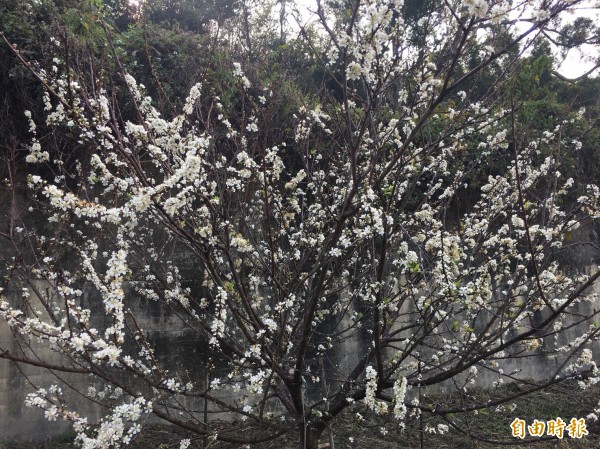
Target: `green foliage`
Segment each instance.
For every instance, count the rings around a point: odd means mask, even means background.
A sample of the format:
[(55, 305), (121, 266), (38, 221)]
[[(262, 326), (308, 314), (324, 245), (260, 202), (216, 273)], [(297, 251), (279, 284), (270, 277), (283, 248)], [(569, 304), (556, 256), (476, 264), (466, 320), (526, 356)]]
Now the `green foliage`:
[(239, 2), (238, 0), (150, 0), (145, 5), (146, 12), (148, 20), (166, 28), (177, 29), (199, 33), (203, 32), (210, 21), (214, 21), (221, 24), (227, 19), (232, 17)]

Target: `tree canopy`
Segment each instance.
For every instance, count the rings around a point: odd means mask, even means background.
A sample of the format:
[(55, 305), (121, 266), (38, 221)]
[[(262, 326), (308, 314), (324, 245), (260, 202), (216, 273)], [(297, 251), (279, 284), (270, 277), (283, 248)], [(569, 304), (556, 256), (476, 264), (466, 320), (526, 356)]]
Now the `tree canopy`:
[[(584, 388), (600, 380), (593, 354), (599, 330), (592, 286), (600, 274), (593, 260), (580, 266), (572, 262), (572, 248), (593, 248), (595, 239), (572, 239), (593, 230), (600, 216), (596, 169), (598, 158), (598, 78), (591, 73), (572, 81), (557, 73), (558, 57), (583, 45), (594, 48), (600, 35), (595, 22), (577, 14), (594, 9), (589, 1), (444, 1), (318, 0), (303, 14), (293, 2), (152, 1), (134, 6), (121, 1), (38, 1), (1, 5), (3, 106), (4, 197), (11, 201), (0, 235), (8, 249), (0, 254), (4, 294), (0, 310), (21, 351), (0, 347), (0, 359), (44, 367), (56, 374), (57, 385), (34, 385), (27, 404), (43, 409), (48, 419), (72, 420), (78, 444), (87, 449), (117, 447), (134, 439), (149, 414), (196, 434), (202, 440), (254, 445), (295, 432), (301, 447), (314, 449), (348, 406), (392, 417), (397, 426), (426, 415), (439, 433), (458, 429), (454, 415), (490, 409), (558, 382), (576, 378)], [(177, 364), (156, 340), (158, 330), (183, 337), (202, 350)], [(92, 423), (63, 392), (69, 387), (104, 408), (104, 417)], [(480, 402), (467, 393), (474, 384), (492, 388), (513, 381), (520, 389), (507, 391), (494, 403)], [(543, 379), (530, 379), (523, 363), (544, 363), (550, 356), (557, 363)], [(115, 394), (100, 396), (63, 376), (86, 376)], [(442, 388), (456, 390), (462, 405), (425, 394)], [(208, 418), (221, 412), (230, 422)], [(477, 440), (489, 437), (461, 429)]]

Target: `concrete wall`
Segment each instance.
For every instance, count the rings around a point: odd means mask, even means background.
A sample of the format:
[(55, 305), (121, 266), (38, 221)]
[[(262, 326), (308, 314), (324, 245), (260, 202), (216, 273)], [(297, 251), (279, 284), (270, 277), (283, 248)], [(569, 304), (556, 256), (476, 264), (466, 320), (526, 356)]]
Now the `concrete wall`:
[[(24, 400), (27, 393), (31, 391), (30, 381), (37, 387), (46, 387), (57, 382), (57, 378), (43, 368), (28, 366), (18, 366), (0, 359), (0, 443), (15, 441), (22, 442), (43, 441), (70, 430), (70, 424), (58, 421), (49, 423), (44, 417), (42, 411), (25, 407)], [(171, 312), (153, 304), (134, 299), (130, 304), (144, 329), (149, 329), (148, 338), (156, 349), (156, 355), (173, 372), (183, 372), (191, 368), (190, 379), (203, 379), (203, 350), (206, 346), (206, 342), (194, 335), (180, 329), (180, 323)], [(516, 378), (541, 380), (550, 377), (562, 362), (561, 356), (543, 354), (544, 348), (551, 348), (565, 343), (581, 333), (581, 327), (571, 329), (557, 341), (552, 338), (545, 341), (543, 345), (532, 357), (507, 361), (502, 367), (505, 373), (513, 372)], [(370, 343), (368, 337), (356, 334), (343, 345), (333, 356), (333, 361), (343, 373), (354, 366)], [(67, 402), (76, 402), (83, 415), (92, 421), (101, 417), (105, 410), (82, 399), (76, 392), (63, 387)], [(0, 321), (0, 346), (18, 352), (18, 345), (6, 323)], [(77, 388), (85, 390), (93, 380), (88, 376), (60, 374), (64, 379)], [(498, 378), (496, 374), (480, 368), (477, 382), (478, 386), (491, 387)], [(600, 306), (599, 300), (580, 302), (577, 312), (587, 314)], [(61, 357), (40, 344), (34, 344), (35, 350), (59, 363)], [(92, 289), (84, 291), (84, 304), (101, 303)], [(448, 382), (435, 387), (436, 392), (455, 392), (455, 384)], [(600, 354), (600, 343), (592, 342), (593, 354)], [(600, 283), (596, 283), (591, 292), (600, 292)], [(12, 301), (19, 301), (15, 291)], [(232, 392), (222, 392), (227, 397), (231, 397)], [(95, 383), (96, 388), (101, 389), (101, 384)], [(590, 323), (584, 323), (586, 329)]]
[[(69, 430), (71, 425), (61, 422), (47, 422), (42, 411), (25, 407), (24, 400), (27, 393), (31, 391), (30, 381), (37, 387), (46, 387), (57, 382), (57, 378), (42, 368), (27, 366), (18, 366), (0, 359), (0, 443), (14, 441), (25, 442), (46, 440)], [(205, 379), (203, 357), (206, 344), (197, 334), (182, 330), (180, 322), (172, 312), (156, 303), (141, 300), (129, 291), (129, 304), (143, 329), (147, 330), (147, 338), (153, 343), (158, 357), (173, 371), (191, 370), (190, 377), (196, 379)], [(560, 356), (544, 354), (542, 347), (530, 358), (519, 360), (510, 360), (503, 367), (505, 373), (514, 372), (517, 378), (538, 380), (549, 378), (562, 362)], [(598, 237), (592, 229), (585, 229), (574, 235), (566, 253), (562, 255), (565, 265), (580, 269), (585, 268), (595, 271), (600, 258), (598, 252), (584, 242), (591, 241), (597, 243)], [(369, 336), (357, 333), (344, 343), (331, 358), (342, 372), (346, 372), (354, 366), (370, 343)], [(63, 387), (67, 401), (77, 402), (83, 415), (93, 420), (102, 416), (105, 411), (99, 407), (82, 400), (76, 392)], [(0, 324), (0, 347), (18, 352), (20, 346), (3, 320)], [(85, 307), (98, 310), (103, 308), (100, 298), (93, 288), (85, 288), (82, 300)], [(568, 330), (559, 340), (545, 341), (543, 347), (552, 348), (565, 343), (582, 332), (581, 327)], [(76, 375), (64, 375), (64, 379), (79, 389), (86, 390), (92, 379)], [(491, 372), (480, 369), (477, 385), (491, 387), (498, 376)], [(582, 314), (588, 314), (600, 307), (599, 300), (580, 303), (577, 307)], [(34, 343), (35, 350), (60, 363), (60, 356), (42, 345)], [(4, 295), (11, 303), (18, 304), (20, 300), (20, 292), (15, 290)], [(600, 354), (600, 343), (592, 342), (593, 354)], [(449, 382), (438, 387), (440, 391), (455, 389)], [(600, 293), (600, 283), (596, 283), (591, 292)], [(43, 289), (43, 284), (40, 280), (39, 288)], [(583, 323), (586, 329), (591, 323)], [(190, 267), (191, 271), (198, 268)]]
[[(12, 363), (0, 359), (0, 442), (38, 442), (47, 440), (70, 430), (71, 424), (60, 421), (50, 422), (45, 419), (42, 410), (25, 407), (24, 401), (27, 394), (33, 390), (33, 386), (46, 388), (53, 384), (61, 384), (66, 402), (70, 404), (77, 404), (77, 409), (92, 422), (99, 419), (107, 410), (88, 401), (60, 380), (58, 376), (67, 383), (82, 391), (86, 391), (89, 386), (93, 386), (99, 390), (103, 389), (102, 383), (93, 377), (87, 375), (58, 373), (54, 375), (44, 368)], [(177, 372), (190, 371), (190, 377), (201, 379), (202, 362), (201, 357), (205, 343), (196, 334), (182, 330), (179, 320), (175, 318), (174, 314), (154, 303), (144, 302), (129, 292), (128, 296), (133, 298), (128, 305), (132, 310), (142, 328), (149, 329), (147, 337), (154, 347), (157, 358), (172, 371)], [(20, 353), (19, 341), (21, 337), (16, 338), (4, 321), (0, 319), (0, 347), (8, 349), (13, 353)], [(43, 344), (31, 341), (31, 345), (41, 358), (60, 365), (61, 357)], [(100, 298), (93, 288), (87, 287), (83, 294), (83, 305), (93, 310), (103, 307)], [(3, 298), (14, 304), (21, 301), (19, 291), (9, 291), (4, 294)], [(44, 281), (38, 281), (36, 287), (40, 290), (44, 285)], [(30, 289), (30, 300), (36, 297)]]

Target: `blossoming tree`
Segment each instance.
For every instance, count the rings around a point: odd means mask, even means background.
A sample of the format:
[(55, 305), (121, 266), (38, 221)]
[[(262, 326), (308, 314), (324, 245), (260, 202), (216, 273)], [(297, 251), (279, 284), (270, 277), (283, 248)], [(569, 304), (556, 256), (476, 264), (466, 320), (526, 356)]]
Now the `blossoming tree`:
[[(42, 70), (11, 49), (44, 89), (45, 123), (40, 125), (25, 111), (32, 136), (27, 161), (32, 170), (44, 165), (53, 175), (30, 174), (28, 182), (37, 199), (35, 208), (52, 222), (51, 230), (23, 229), (30, 255), (5, 261), (6, 286), (24, 286), (22, 305), (1, 301), (0, 313), (21, 343), (21, 354), (0, 347), (0, 358), (48, 368), (60, 380), (64, 374), (87, 376), (122, 393), (109, 398), (81, 388), (80, 394), (110, 410), (99, 422), (89, 422), (61, 393), (71, 385), (38, 386), (27, 402), (44, 410), (48, 418), (71, 420), (82, 448), (116, 447), (133, 439), (147, 413), (210, 439), (242, 444), (259, 443), (297, 431), (301, 447), (314, 449), (339, 414), (350, 405), (393, 416), (401, 427), (411, 414), (439, 417), (438, 433), (456, 426), (452, 417), (512, 401), (513, 390), (492, 404), (473, 400), (462, 406), (429, 403), (420, 392), (453, 384), (462, 393), (486, 370), (499, 382), (523, 380), (514, 369), (516, 361), (551, 353), (561, 362), (545, 379), (523, 385), (528, 392), (573, 377), (586, 384), (597, 380), (590, 344), (598, 335), (594, 311), (584, 314), (580, 306), (600, 272), (568, 273), (556, 261), (566, 235), (586, 220), (598, 218), (599, 188), (560, 178), (561, 157), (579, 149), (575, 136), (583, 113), (572, 113), (550, 129), (526, 133), (519, 127), (520, 105), (514, 88), (523, 52), (558, 29), (563, 14), (589, 4), (583, 1), (429, 1), (418, 7), (401, 1), (354, 0), (338, 5), (317, 1), (310, 21), (300, 24), (299, 41), (328, 79), (317, 93), (306, 95), (295, 114), (294, 130), (282, 139), (275, 126), (273, 85), (246, 74), (244, 58), (227, 66), (227, 79), (198, 79), (180, 113), (166, 120), (139, 83), (123, 69), (113, 78), (72, 62), (57, 41), (55, 65)], [(203, 352), (202, 376), (189, 376), (194, 367), (173, 368), (166, 359), (157, 357), (148, 325), (137, 314), (156, 303), (173, 318), (174, 328), (197, 336)], [(74, 151), (58, 152), (38, 127), (65, 132)], [(497, 156), (496, 173), (482, 178), (471, 175)], [(234, 425), (207, 419), (207, 411), (226, 411)], [(101, 304), (81, 298), (85, 289), (94, 291)], [(577, 338), (560, 339), (579, 322)], [(339, 351), (355, 351), (340, 365)], [(189, 260), (185, 270), (173, 246)], [(14, 241), (19, 232), (12, 230), (3, 237)], [(121, 83), (127, 99), (114, 93)], [(60, 261), (68, 250), (69, 269)], [(564, 202), (576, 189), (578, 199)], [(243, 45), (248, 36), (227, 45)]]

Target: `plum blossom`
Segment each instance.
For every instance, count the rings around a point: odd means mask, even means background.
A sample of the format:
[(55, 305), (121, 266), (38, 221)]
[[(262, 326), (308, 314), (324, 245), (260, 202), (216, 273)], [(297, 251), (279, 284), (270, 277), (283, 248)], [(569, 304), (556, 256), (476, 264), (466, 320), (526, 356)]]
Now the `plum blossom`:
[(463, 0), (463, 4), (468, 7), (468, 13), (478, 18), (485, 18), (488, 12), (489, 6), (486, 0)]

